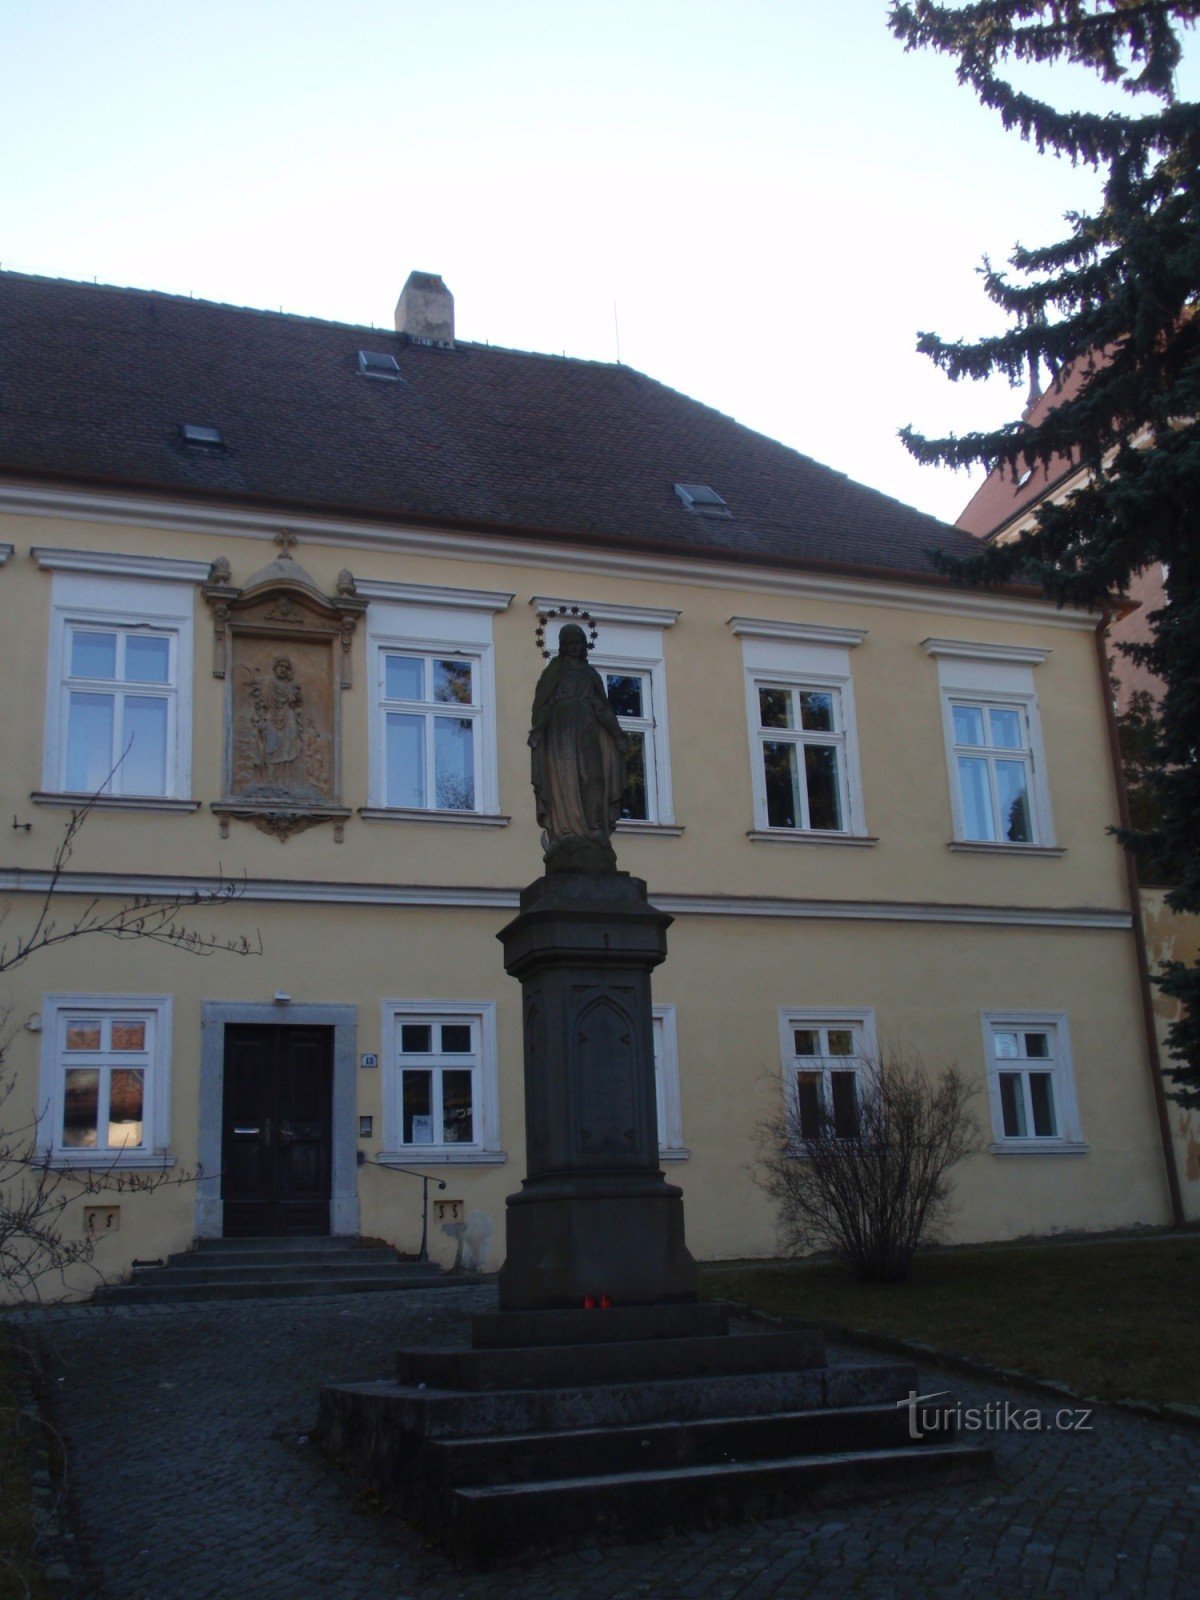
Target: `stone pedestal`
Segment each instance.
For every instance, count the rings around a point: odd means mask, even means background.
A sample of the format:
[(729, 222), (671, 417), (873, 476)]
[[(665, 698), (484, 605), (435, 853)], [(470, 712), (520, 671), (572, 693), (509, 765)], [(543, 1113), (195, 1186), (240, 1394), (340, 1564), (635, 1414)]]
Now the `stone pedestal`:
[(666, 957), (665, 931), (672, 919), (649, 904), (643, 881), (622, 873), (554, 872), (523, 891), (519, 915), (500, 933), (507, 971), (522, 983), (527, 1177), (508, 1203), (508, 1255), (499, 1278), (501, 1307), (504, 1311), (580, 1307), (587, 1296), (608, 1296), (615, 1307), (695, 1300), (696, 1267), (685, 1245), (681, 1190), (665, 1181), (658, 1160), (650, 974)]

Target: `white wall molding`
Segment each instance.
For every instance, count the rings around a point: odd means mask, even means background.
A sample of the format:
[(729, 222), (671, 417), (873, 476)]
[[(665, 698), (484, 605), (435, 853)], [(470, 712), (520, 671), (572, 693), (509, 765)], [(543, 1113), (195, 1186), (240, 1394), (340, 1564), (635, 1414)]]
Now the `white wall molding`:
[(784, 620), (761, 619), (735, 616), (728, 619), (728, 624), (735, 635), (741, 636), (853, 648), (859, 645), (868, 633), (866, 629), (830, 627)]
[(931, 637), (922, 641), (922, 647), (928, 655), (935, 657), (946, 657), (1031, 666), (1040, 664), (1052, 652), (1042, 648), (1013, 646)]
[(355, 586), (357, 594), (363, 598), (407, 603), (425, 606), (437, 606), (494, 612), (506, 610), (515, 597), (514, 593), (405, 583), (356, 577)]
[[(1074, 928), (1122, 932), (1133, 925), (1129, 911), (1102, 907), (1072, 907), (799, 899), (777, 897), (683, 894), (655, 893), (654, 905), (673, 915), (765, 917), (815, 921), (878, 921)], [(484, 886), (461, 887), (274, 879), (238, 879), (235, 903), (296, 903), (454, 909), (518, 909), (519, 889)], [(213, 877), (171, 877), (150, 875), (66, 872), (59, 879), (57, 893), (91, 896), (177, 896), (214, 892), (224, 880)], [(44, 894), (50, 887), (49, 872), (0, 869), (0, 892)]]
[(387, 524), (269, 511), (261, 512), (8, 481), (0, 483), (0, 513), (199, 533), (209, 537), (242, 537), (270, 544), (282, 530), (309, 542), (480, 563), (544, 566), (549, 560), (562, 571), (762, 592), (784, 598), (948, 613), (990, 620), (1035, 623), (1044, 627), (1094, 631), (1099, 614), (1063, 608), (1042, 597), (967, 591), (901, 574), (893, 581), (747, 565), (712, 559), (690, 558), (560, 543), (551, 547), (543, 541), (497, 534), (469, 534), (405, 524)]
[[(549, 612), (576, 606), (585, 611), (598, 622), (611, 622), (659, 628), (672, 627), (682, 613), (678, 610), (601, 602), (584, 601), (577, 598), (557, 598), (533, 596), (529, 605), (536, 611)], [(563, 617), (562, 622), (570, 621), (570, 617)]]
[(208, 581), (212, 563), (133, 554), (34, 546), (30, 553), (40, 569), (45, 570), (157, 579), (178, 582), (202, 583)]

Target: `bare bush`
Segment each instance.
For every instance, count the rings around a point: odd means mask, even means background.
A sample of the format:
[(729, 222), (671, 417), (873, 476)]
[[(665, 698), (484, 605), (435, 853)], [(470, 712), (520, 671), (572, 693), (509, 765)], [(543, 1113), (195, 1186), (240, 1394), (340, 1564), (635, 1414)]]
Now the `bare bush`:
[(953, 1066), (931, 1078), (918, 1060), (890, 1053), (882, 1063), (860, 1062), (857, 1080), (861, 1088), (851, 1110), (829, 1107), (819, 1091), (799, 1083), (784, 1093), (780, 1108), (760, 1125), (755, 1180), (776, 1203), (783, 1247), (790, 1255), (825, 1249), (851, 1265), (860, 1281), (893, 1282), (905, 1280), (918, 1244), (936, 1237), (950, 1204), (949, 1172), (979, 1145), (979, 1132), (969, 1107), (973, 1092)]
[[(118, 1152), (107, 1166), (81, 1168), (56, 1164), (52, 1151), (53, 1140), (41, 1109), (22, 1116), (17, 1107), (16, 1074), (3, 1071), (9, 1038), (0, 1015), (0, 1299), (40, 1300), (53, 1279), (64, 1292), (72, 1269), (92, 1265), (97, 1239), (68, 1210), (89, 1197), (140, 1194), (197, 1181), (199, 1171), (174, 1171), (168, 1157), (161, 1165), (136, 1171), (123, 1167)], [(59, 916), (55, 907), (64, 895), (77, 895), (66, 872), (79, 834), (94, 806), (92, 800), (72, 812), (54, 854), (46, 880), (26, 920), (0, 942), (0, 974), (6, 974), (41, 953), (76, 940), (98, 935), (123, 940), (148, 940), (191, 955), (261, 955), (261, 938), (204, 931), (192, 925), (191, 912), (222, 908), (239, 898), (241, 885), (223, 880), (212, 889), (104, 900), (98, 897), (84, 900), (69, 916)], [(0, 911), (0, 925), (9, 920), (10, 907)]]

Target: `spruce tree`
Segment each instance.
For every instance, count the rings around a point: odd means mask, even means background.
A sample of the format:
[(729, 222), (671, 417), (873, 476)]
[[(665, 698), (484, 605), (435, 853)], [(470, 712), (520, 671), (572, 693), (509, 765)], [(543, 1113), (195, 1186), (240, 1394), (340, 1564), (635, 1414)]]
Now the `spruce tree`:
[[(1023, 138), (1100, 173), (1103, 197), (1095, 209), (1067, 214), (1065, 238), (1038, 248), (1016, 247), (1005, 270), (983, 262), (984, 291), (1010, 320), (1006, 332), (969, 343), (922, 333), (917, 346), (954, 380), (1004, 372), (1014, 384), (1027, 374), (1084, 370), (1084, 383), (1034, 427), (1016, 421), (994, 431), (933, 439), (902, 429), (907, 448), (921, 461), (1000, 468), (1016, 477), (1030, 467), (1068, 460), (1087, 470), (1086, 486), (1060, 503), (1042, 502), (1034, 528), (1010, 543), (988, 545), (966, 562), (935, 556), (941, 569), (970, 584), (1033, 579), (1060, 603), (1102, 608), (1139, 572), (1161, 562), (1166, 574), (1165, 602), (1150, 615), (1150, 643), (1120, 647), (1155, 673), (1163, 684), (1142, 767), (1154, 791), (1143, 813), (1152, 823), (1120, 834), (1127, 847), (1171, 882), (1168, 903), (1177, 912), (1200, 913), (1200, 314), (1200, 104), (1182, 101), (1174, 86), (1183, 33), (1200, 15), (1200, 0), (988, 0), (954, 7), (912, 0), (892, 5), (889, 27), (908, 49), (931, 48), (957, 59), (958, 79)], [(1012, 68), (1028, 63), (1082, 63), (1129, 95), (1121, 110), (1103, 114), (1063, 110), (1024, 92), (1011, 80)], [(1200, 966), (1171, 962), (1154, 980), (1184, 1007), (1168, 1038), (1175, 1099), (1200, 1106)]]

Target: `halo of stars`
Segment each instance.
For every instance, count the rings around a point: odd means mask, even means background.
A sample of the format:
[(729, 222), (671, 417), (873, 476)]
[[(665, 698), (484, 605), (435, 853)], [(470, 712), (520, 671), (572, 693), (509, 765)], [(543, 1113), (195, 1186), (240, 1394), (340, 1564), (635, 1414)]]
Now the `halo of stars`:
[(550, 659), (552, 652), (546, 648), (546, 631), (548, 624), (558, 618), (586, 626), (588, 637), (588, 650), (592, 650), (595, 646), (598, 635), (598, 627), (590, 613), (584, 608), (577, 605), (570, 606), (562, 605), (549, 610), (537, 612), (537, 626), (535, 632), (535, 641), (543, 659)]

